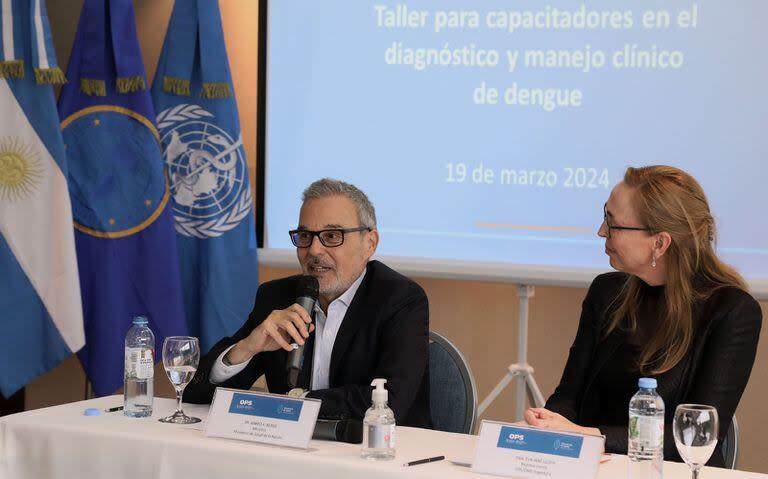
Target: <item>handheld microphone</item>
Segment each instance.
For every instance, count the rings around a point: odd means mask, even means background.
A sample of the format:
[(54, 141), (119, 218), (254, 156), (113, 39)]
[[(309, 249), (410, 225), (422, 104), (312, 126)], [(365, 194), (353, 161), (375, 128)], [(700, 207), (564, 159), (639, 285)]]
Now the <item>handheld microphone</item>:
[[(296, 296), (296, 302), (312, 316), (316, 300), (317, 301), (319, 293), (319, 283), (316, 277), (305, 275), (300, 278), (297, 285)], [(304, 347), (293, 343), (294, 350), (288, 353), (286, 364), (289, 388), (296, 388), (299, 374), (302, 366)]]
[(329, 440), (349, 443), (354, 444), (361, 444), (363, 439), (363, 425), (362, 421), (354, 419), (330, 420), (318, 419), (313, 434), (313, 439)]

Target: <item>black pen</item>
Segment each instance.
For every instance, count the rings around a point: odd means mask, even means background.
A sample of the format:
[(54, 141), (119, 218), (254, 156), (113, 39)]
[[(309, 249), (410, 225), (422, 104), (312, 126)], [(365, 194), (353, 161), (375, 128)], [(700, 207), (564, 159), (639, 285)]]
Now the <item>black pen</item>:
[(403, 467), (407, 467), (412, 466), (429, 463), (444, 460), (445, 456), (440, 455), (442, 456), (437, 456), (413, 461), (403, 464)]
[(122, 406), (117, 406), (115, 407), (110, 408), (103, 410), (106, 412), (114, 412), (118, 411), (123, 410), (124, 407)]

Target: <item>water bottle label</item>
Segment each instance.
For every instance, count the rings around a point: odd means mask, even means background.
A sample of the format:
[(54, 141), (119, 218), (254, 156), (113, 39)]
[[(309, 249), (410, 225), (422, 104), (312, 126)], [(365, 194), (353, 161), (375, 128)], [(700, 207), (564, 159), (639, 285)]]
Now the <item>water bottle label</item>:
[(631, 416), (629, 420), (629, 438), (633, 441), (637, 441), (637, 445), (645, 449), (654, 449), (663, 447), (664, 427), (663, 420), (649, 416)]
[(154, 375), (154, 365), (153, 350), (146, 348), (125, 348), (125, 374), (126, 378), (146, 379), (152, 379)]
[(368, 425), (368, 448), (375, 449), (390, 449), (395, 448), (395, 425)]

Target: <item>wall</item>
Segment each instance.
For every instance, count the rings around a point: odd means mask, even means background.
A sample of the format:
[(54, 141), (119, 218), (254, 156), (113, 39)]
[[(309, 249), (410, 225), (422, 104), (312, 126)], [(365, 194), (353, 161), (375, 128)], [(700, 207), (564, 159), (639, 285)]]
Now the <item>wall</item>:
[[(486, 396), (506, 372), (506, 368), (516, 357), (517, 331), (517, 292), (514, 285), (492, 283), (416, 278), (429, 295), (432, 328), (444, 334), (460, 348), (468, 359), (476, 378), (480, 401)], [(529, 361), (535, 368), (535, 377), (545, 397), (551, 394), (559, 379), (577, 324), (584, 289), (545, 287), (537, 287), (530, 304)], [(239, 108), (245, 146), (252, 174), (255, 170), (256, 97), (257, 73), (257, 0), (220, 0), (222, 15)], [(768, 473), (768, 458), (764, 453), (761, 426), (766, 424), (763, 408), (764, 399), (768, 394), (768, 340), (762, 339), (752, 377), (737, 412), (741, 426), (740, 469)], [(72, 357), (28, 386), (26, 404), (28, 409), (84, 399), (85, 378), (76, 358)], [(172, 6), (171, 0), (135, 0), (139, 36), (148, 73), (152, 78)], [(59, 61), (65, 65), (74, 35), (82, 0), (47, 0)], [(485, 413), (484, 418), (512, 421), (514, 417), (514, 387), (510, 386)], [(295, 273), (291, 270), (260, 268), (260, 280), (265, 281)], [(161, 368), (156, 373), (156, 392), (171, 398), (171, 389)], [(764, 314), (768, 311), (768, 302), (761, 302)], [(763, 326), (763, 339), (768, 331), (768, 320)]]

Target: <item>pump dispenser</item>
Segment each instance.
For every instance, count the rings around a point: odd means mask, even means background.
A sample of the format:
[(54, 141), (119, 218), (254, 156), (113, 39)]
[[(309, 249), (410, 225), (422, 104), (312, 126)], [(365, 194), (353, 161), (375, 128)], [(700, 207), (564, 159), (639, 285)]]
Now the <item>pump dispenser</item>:
[(388, 400), (388, 391), (384, 387), (387, 381), (386, 379), (374, 379), (371, 385), (375, 388), (372, 393), (372, 401), (373, 405), (376, 405), (386, 407)]
[(364, 419), (363, 430), (362, 457), (371, 460), (389, 460), (395, 458), (395, 417), (393, 412), (388, 406), (388, 392), (384, 387), (387, 379), (377, 378), (370, 384), (375, 388), (372, 392), (372, 406), (366, 412)]

